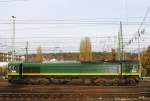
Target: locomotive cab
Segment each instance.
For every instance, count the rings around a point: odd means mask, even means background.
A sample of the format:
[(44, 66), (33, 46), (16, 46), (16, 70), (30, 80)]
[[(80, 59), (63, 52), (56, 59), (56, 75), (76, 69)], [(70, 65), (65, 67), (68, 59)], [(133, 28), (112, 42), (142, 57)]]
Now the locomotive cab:
[(21, 63), (9, 63), (8, 66), (8, 78), (9, 82), (10, 82), (20, 79), (22, 76), (22, 69), (20, 69), (20, 66), (22, 66)]

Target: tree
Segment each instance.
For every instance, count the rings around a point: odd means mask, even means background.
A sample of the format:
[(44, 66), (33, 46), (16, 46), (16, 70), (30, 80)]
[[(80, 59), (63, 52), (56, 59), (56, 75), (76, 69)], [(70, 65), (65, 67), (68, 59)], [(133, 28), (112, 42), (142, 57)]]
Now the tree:
[(150, 76), (150, 45), (144, 53), (142, 59), (142, 65), (143, 69), (142, 72), (143, 72), (145, 76)]
[(35, 59), (35, 60), (37, 63), (41, 63), (43, 60), (42, 49), (40, 45), (37, 49), (37, 53)]
[(112, 55), (111, 53), (112, 57), (112, 60), (115, 61), (116, 59), (116, 54), (115, 49), (112, 48)]
[(85, 37), (85, 38), (81, 40), (80, 47), (80, 52), (79, 59), (80, 61), (84, 61), (89, 62), (87, 61), (92, 61), (92, 53), (91, 42), (89, 37)]

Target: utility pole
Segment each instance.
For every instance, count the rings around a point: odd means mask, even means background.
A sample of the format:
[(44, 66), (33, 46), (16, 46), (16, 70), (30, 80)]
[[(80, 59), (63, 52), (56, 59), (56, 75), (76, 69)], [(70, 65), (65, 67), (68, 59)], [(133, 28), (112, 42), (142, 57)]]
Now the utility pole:
[(25, 61), (28, 62), (28, 40), (26, 43), (26, 47), (25, 48), (26, 52)]
[(17, 17), (13, 16), (12, 17), (13, 30), (12, 43), (12, 62), (16, 61), (15, 60), (15, 18)]
[[(141, 56), (140, 51), (140, 36), (138, 38), (138, 55), (139, 67), (139, 71), (141, 77), (142, 69)], [(140, 33), (138, 30), (138, 35), (140, 35)]]
[[(124, 60), (124, 56), (123, 55), (124, 51), (123, 46), (123, 40), (122, 27), (122, 22), (120, 22), (120, 26), (118, 34), (118, 50), (117, 55), (118, 53), (117, 57), (118, 59), (117, 60), (121, 61)], [(123, 70), (122, 72), (123, 67), (123, 63), (121, 62), (120, 62), (120, 66), (119, 71), (121, 78), (122, 76), (122, 74)]]
[(123, 40), (122, 27), (122, 22), (120, 22), (120, 26), (118, 34), (118, 54), (117, 52), (118, 56), (117, 54), (117, 60), (124, 60), (124, 54), (123, 56), (124, 52), (123, 45)]

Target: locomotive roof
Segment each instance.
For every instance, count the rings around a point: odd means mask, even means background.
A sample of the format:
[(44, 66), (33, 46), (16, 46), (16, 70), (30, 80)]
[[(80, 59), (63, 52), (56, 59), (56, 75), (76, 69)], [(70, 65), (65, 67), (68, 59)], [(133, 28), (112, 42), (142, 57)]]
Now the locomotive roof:
[[(92, 61), (88, 62), (90, 61), (86, 62), (85, 61), (77, 62), (70, 62), (72, 61), (66, 62), (68, 61), (64, 62), (60, 61), (62, 62), (56, 62), (42, 63), (26, 63), (28, 62), (22, 64), (75, 64), (73, 65), (78, 64), (137, 64), (140, 62), (136, 61)], [(22, 62), (11, 62), (8, 64), (19, 64)]]

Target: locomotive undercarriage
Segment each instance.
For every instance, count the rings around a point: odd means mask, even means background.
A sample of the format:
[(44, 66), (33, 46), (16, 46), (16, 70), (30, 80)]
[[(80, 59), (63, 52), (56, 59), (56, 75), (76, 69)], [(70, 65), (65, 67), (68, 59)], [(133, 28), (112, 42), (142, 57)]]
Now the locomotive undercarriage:
[(19, 76), (17, 77), (18, 76), (13, 76), (9, 77), (9, 81), (10, 83), (19, 84), (27, 84), (38, 85), (43, 84), (41, 85), (56, 84), (65, 84), (82, 85), (89, 85), (106, 86), (127, 86), (125, 85), (130, 86), (134, 86), (138, 84), (138, 77), (136, 76), (114, 76), (110, 78), (110, 75), (109, 78), (105, 76), (96, 76), (92, 77), (84, 76), (85, 77), (78, 76), (80, 77), (76, 76), (31, 76), (27, 75), (26, 77), (25, 75), (20, 78)]

